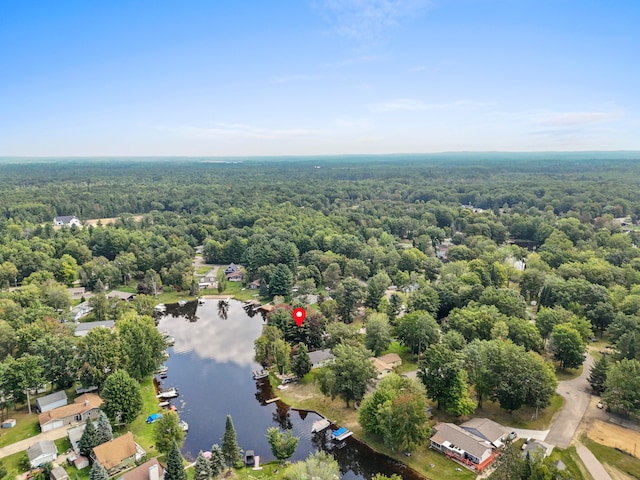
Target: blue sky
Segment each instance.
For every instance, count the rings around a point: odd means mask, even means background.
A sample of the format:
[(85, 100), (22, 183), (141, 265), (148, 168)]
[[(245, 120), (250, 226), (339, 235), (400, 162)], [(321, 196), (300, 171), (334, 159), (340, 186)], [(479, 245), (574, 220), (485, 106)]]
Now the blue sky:
[(135, 155), (285, 155), (462, 151), (640, 150), (640, 2), (634, 0), (346, 0), (167, 1), (119, 0), (95, 2), (63, 0), (49, 1), (0, 2), (0, 156)]

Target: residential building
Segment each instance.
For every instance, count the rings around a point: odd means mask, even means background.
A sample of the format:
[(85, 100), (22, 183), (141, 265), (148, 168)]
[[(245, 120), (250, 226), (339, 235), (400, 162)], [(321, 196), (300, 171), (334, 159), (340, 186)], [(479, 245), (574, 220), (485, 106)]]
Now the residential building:
[(391, 366), (382, 361), (379, 358), (375, 357), (370, 359), (371, 360), (377, 373), (377, 379), (379, 380), (384, 378), (390, 374), (394, 370)]
[(82, 337), (86, 336), (89, 331), (95, 328), (102, 328), (115, 329), (115, 322), (112, 320), (108, 320), (106, 321), (101, 321), (89, 322), (77, 323), (74, 334), (77, 337)]
[(103, 401), (99, 395), (92, 393), (87, 393), (75, 398), (74, 403), (53, 409), (39, 415), (39, 424), (42, 432), (44, 432), (67, 425), (74, 423), (83, 422), (88, 418), (97, 419), (99, 415), (100, 409)]
[(51, 440), (44, 440), (34, 444), (26, 450), (26, 453), (32, 468), (35, 468), (48, 462), (52, 462), (56, 460), (58, 454), (56, 444)]
[(135, 294), (116, 290), (112, 290), (107, 296), (107, 298), (115, 298), (120, 299), (126, 301), (131, 301), (135, 298)]
[(80, 227), (81, 223), (79, 219), (75, 216), (56, 216), (53, 220), (53, 224), (57, 226), (65, 226), (69, 227), (74, 226)]
[(498, 448), (502, 447), (508, 435), (508, 431), (501, 425), (487, 418), (473, 418), (461, 424), (460, 427), (469, 432), (486, 440), (491, 443), (494, 447)]
[(58, 391), (47, 395), (43, 396), (36, 399), (36, 407), (40, 414), (56, 408), (64, 406), (68, 404), (68, 399), (65, 391)]
[(390, 353), (388, 354), (382, 355), (378, 357), (377, 358), (388, 365), (393, 368), (395, 368), (402, 365), (402, 360), (400, 356), (398, 354), (394, 353)]
[(322, 367), (335, 358), (330, 349), (325, 349), (309, 352), (309, 358), (312, 364), (311, 368), (313, 369)]
[(146, 453), (140, 446), (135, 443), (132, 432), (129, 431), (123, 435), (95, 447), (93, 451), (94, 456), (108, 472), (111, 477), (118, 472), (132, 465), (138, 460), (142, 458)]
[(454, 424), (441, 422), (436, 425), (432, 430), (434, 432), (431, 438), (430, 447), (442, 453), (449, 458), (453, 459), (469, 468), (481, 473), (495, 460), (497, 454), (490, 442), (478, 436), (473, 434)]
[(120, 476), (117, 480), (163, 480), (165, 470), (156, 457), (129, 471)]

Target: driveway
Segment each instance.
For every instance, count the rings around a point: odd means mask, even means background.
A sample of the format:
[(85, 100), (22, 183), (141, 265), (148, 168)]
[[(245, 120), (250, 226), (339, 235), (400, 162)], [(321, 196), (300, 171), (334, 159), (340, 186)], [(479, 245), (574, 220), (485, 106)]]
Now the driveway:
[(563, 449), (568, 448), (589, 405), (592, 397), (587, 379), (591, 368), (594, 362), (593, 358), (587, 353), (586, 359), (583, 365), (583, 370), (581, 375), (574, 379), (560, 382), (556, 392), (565, 399), (565, 405), (553, 421), (548, 435), (544, 441)]
[(55, 440), (66, 437), (68, 426), (65, 426), (42, 433), (0, 448), (0, 459), (16, 453), (24, 451), (36, 443), (43, 440)]

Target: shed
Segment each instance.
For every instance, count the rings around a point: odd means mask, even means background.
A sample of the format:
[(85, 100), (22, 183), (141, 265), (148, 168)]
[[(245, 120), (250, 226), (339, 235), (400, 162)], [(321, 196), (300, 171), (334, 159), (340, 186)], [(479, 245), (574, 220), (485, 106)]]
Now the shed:
[(69, 480), (70, 477), (64, 469), (63, 467), (57, 466), (51, 470), (50, 476), (50, 480)]
[(52, 462), (56, 460), (58, 452), (55, 443), (51, 440), (44, 440), (34, 444), (26, 450), (27, 456), (33, 468), (37, 467), (48, 462)]
[(12, 428), (16, 426), (16, 420), (14, 419), (7, 419), (2, 422), (2, 428)]

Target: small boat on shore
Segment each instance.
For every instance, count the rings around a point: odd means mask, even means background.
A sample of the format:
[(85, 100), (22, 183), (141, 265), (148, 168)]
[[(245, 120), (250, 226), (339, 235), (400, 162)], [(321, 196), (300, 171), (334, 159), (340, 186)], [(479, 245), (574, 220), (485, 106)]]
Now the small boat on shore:
[(162, 365), (158, 370), (153, 373), (158, 374), (163, 374), (167, 373), (168, 369), (168, 367), (164, 365)]
[(162, 408), (166, 408), (170, 407), (171, 404), (170, 401), (161, 401), (163, 402), (159, 402), (158, 406)]

